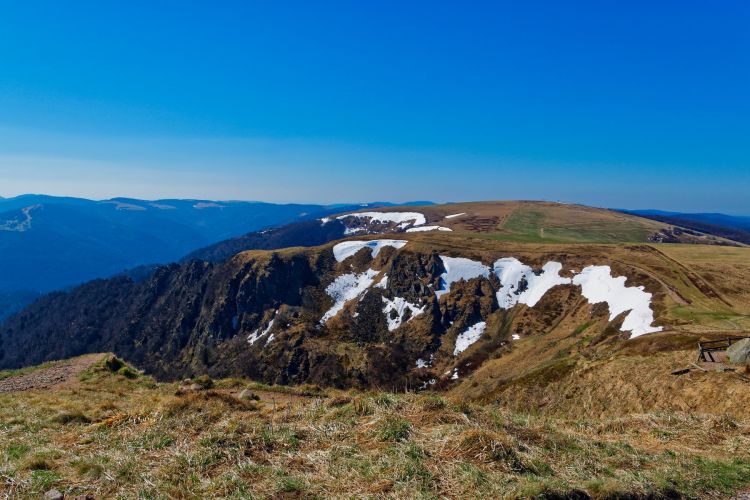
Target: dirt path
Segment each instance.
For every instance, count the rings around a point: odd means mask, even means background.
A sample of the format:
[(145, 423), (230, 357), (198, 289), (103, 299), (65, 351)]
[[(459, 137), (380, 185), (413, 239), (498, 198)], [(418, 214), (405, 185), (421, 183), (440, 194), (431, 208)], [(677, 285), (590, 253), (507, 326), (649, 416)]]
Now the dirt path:
[(54, 387), (71, 385), (78, 381), (78, 375), (89, 368), (104, 357), (104, 354), (89, 354), (72, 359), (60, 362), (52, 366), (45, 368), (41, 368), (25, 374), (14, 376), (0, 380), (0, 393), (7, 393), (24, 391), (34, 389), (42, 389)]

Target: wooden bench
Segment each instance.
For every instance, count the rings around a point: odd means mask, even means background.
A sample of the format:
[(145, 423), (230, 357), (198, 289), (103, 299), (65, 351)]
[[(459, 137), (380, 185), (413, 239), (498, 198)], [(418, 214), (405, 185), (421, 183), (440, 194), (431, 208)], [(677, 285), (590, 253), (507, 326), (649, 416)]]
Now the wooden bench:
[(732, 337), (718, 340), (704, 341), (697, 342), (699, 351), (698, 356), (698, 362), (716, 362), (713, 353), (716, 352), (726, 351), (732, 344), (740, 340), (750, 337), (746, 336), (740, 337)]

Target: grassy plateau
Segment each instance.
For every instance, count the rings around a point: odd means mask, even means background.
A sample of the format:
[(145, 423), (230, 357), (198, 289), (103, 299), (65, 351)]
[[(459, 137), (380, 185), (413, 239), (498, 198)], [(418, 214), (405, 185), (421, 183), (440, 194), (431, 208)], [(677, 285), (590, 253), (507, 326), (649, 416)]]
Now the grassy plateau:
[[(473, 404), (430, 393), (420, 394), (324, 390), (314, 387), (276, 388), (236, 379), (215, 381), (209, 389), (194, 391), (182, 389), (176, 384), (159, 384), (149, 378), (100, 361), (65, 387), (0, 395), (0, 494), (10, 498), (37, 498), (52, 487), (68, 495), (89, 494), (99, 498), (266, 498), (270, 497), (345, 498), (359, 497), (440, 498), (446, 497), (555, 498), (583, 494), (596, 498), (662, 497), (667, 498), (725, 498), (750, 484), (750, 424), (738, 418), (682, 412), (647, 413), (615, 418), (578, 418), (548, 417), (509, 410), (498, 404)], [(258, 398), (240, 399), (236, 395), (248, 387)]]

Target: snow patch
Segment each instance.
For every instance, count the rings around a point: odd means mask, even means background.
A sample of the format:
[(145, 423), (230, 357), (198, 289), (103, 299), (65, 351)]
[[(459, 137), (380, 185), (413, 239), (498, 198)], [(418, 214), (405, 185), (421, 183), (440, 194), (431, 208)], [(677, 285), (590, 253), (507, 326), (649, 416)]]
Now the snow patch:
[(408, 242), (404, 240), (382, 239), (378, 240), (362, 241), (357, 240), (353, 241), (348, 241), (337, 244), (333, 247), (334, 256), (338, 262), (342, 262), (363, 248), (371, 248), (371, 257), (375, 258), (383, 247), (390, 246), (399, 249), (406, 245)]
[(496, 260), (493, 266), (493, 270), (500, 282), (501, 286), (496, 295), (499, 306), (504, 309), (510, 309), (518, 303), (519, 295), (519, 285), (525, 276), (533, 273), (530, 267), (523, 264), (515, 258), (509, 257)]
[(607, 302), (610, 313), (610, 321), (625, 311), (630, 311), (622, 323), (621, 331), (631, 331), (631, 339), (644, 334), (662, 331), (662, 327), (651, 326), (654, 320), (652, 308), (650, 307), (652, 294), (644, 291), (643, 286), (633, 287), (625, 287), (627, 278), (623, 276), (612, 278), (610, 266), (602, 266), (588, 266), (572, 279), (573, 284), (581, 286), (583, 296), (592, 304)]
[(464, 213), (456, 213), (458, 214), (453, 214), (445, 216), (445, 219), (450, 219), (464, 215), (466, 214)]
[[(250, 336), (248, 336), (248, 341), (251, 345), (261, 338), (268, 334), (273, 326), (275, 318), (272, 318), (269, 322), (265, 329), (264, 328), (261, 332), (260, 328), (259, 328), (252, 332)], [(267, 340), (266, 345), (272, 340), (273, 336), (272, 334), (271, 337)]]
[[(382, 298), (384, 305), (383, 311), (386, 315), (388, 326), (388, 330), (392, 331), (398, 328), (402, 323), (402, 318), (404, 313), (407, 309), (411, 312), (411, 316), (407, 322), (423, 313), (426, 307), (426, 304), (420, 308), (415, 304), (411, 303), (400, 297), (395, 297), (392, 301), (383, 296)], [(391, 318), (391, 311), (395, 310), (397, 314), (397, 318)]]
[(427, 361), (421, 358), (416, 360), (416, 367), (420, 369), (425, 368), (427, 368), (429, 365)]
[(20, 220), (16, 218), (4, 221), (0, 221), (0, 231), (25, 232), (31, 228), (32, 218), (31, 212), (36, 209), (41, 208), (43, 206), (38, 204), (27, 207), (21, 209), (24, 219)]
[(348, 217), (363, 218), (369, 218), (372, 222), (387, 223), (395, 223), (399, 224), (399, 227), (408, 227), (409, 225), (418, 226), (426, 223), (426, 219), (423, 214), (416, 212), (360, 212), (338, 216), (337, 219), (344, 219)]
[(444, 294), (449, 293), (451, 284), (462, 279), (467, 280), (481, 276), (489, 278), (490, 268), (480, 262), (465, 258), (457, 257), (449, 257), (440, 255), (445, 271), (441, 276), (441, 288), (435, 291), (438, 298)]
[(467, 348), (478, 340), (484, 332), (486, 328), (486, 322), (482, 321), (471, 326), (465, 331), (458, 335), (455, 343), (454, 356), (459, 354), (466, 350)]
[(220, 208), (225, 208), (224, 206), (219, 204), (215, 202), (199, 202), (195, 204), (194, 203), (193, 208), (198, 209)]
[(160, 210), (175, 210), (178, 208), (172, 205), (156, 203), (149, 203), (150, 206)]
[(447, 231), (451, 233), (452, 229), (446, 227), (438, 226), (420, 226), (418, 227), (413, 227), (405, 230), (408, 232), (414, 232), (435, 231)]
[(571, 283), (571, 278), (561, 277), (559, 274), (562, 269), (562, 263), (551, 261), (545, 264), (540, 275), (533, 274), (527, 277), (528, 285), (528, 289), (519, 297), (518, 301), (531, 307), (535, 306), (542, 297), (552, 288), (559, 285), (566, 285)]
[(501, 288), (496, 294), (499, 305), (504, 309), (509, 309), (519, 303), (525, 304), (531, 307), (535, 306), (542, 297), (554, 286), (570, 284), (572, 279), (559, 276), (559, 273), (562, 269), (562, 264), (553, 261), (545, 263), (540, 274), (536, 275), (531, 268), (514, 258), (510, 257), (497, 260), (493, 266), (494, 271), (501, 283)]
[(375, 285), (375, 288), (387, 289), (388, 278), (388, 274), (384, 274), (383, 278)]
[(335, 303), (323, 316), (320, 323), (323, 324), (340, 312), (344, 307), (347, 302), (360, 296), (371, 286), (378, 271), (369, 269), (363, 273), (351, 273), (342, 275), (336, 278), (325, 290), (328, 295), (334, 299)]
[(512, 340), (517, 341), (515, 340), (520, 340), (520, 335), (516, 334), (512, 334)]
[(630, 311), (623, 322), (621, 331), (631, 331), (632, 338), (648, 333), (660, 332), (662, 327), (651, 326), (654, 320), (651, 304), (652, 294), (645, 292), (643, 287), (625, 287), (626, 277), (612, 277), (610, 266), (588, 266), (572, 279), (560, 276), (562, 263), (551, 261), (544, 265), (540, 274), (536, 275), (531, 268), (514, 258), (510, 257), (497, 260), (492, 267), (502, 286), (497, 293), (498, 305), (504, 309), (509, 309), (519, 303), (533, 307), (553, 286), (573, 284), (581, 286), (583, 296), (592, 304), (607, 302), (610, 312), (610, 321), (623, 312)]
[(321, 222), (321, 226), (326, 224), (332, 220), (328, 217), (324, 217), (318, 220), (322, 221)]

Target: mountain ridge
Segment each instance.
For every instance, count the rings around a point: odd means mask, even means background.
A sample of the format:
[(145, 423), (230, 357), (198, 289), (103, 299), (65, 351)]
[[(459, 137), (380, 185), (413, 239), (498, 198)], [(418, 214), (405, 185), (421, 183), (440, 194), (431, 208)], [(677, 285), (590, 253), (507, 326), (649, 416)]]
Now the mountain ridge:
[[(244, 251), (214, 262), (192, 260), (159, 268), (138, 284), (126, 276), (95, 281), (70, 291), (44, 297), (0, 327), (0, 366), (12, 367), (94, 351), (113, 351), (158, 377), (169, 379), (205, 373), (215, 376), (247, 376), (261, 381), (289, 384), (308, 382), (344, 386), (418, 387), (433, 380), (436, 388), (448, 388), (465, 379), (469, 380), (496, 356), (505, 357), (517, 340), (529, 342), (552, 335), (576, 341), (568, 335), (585, 325), (585, 337), (604, 352), (620, 348), (630, 335), (621, 333), (629, 314), (611, 316), (606, 305), (596, 305), (571, 283), (589, 266), (608, 266), (607, 275), (625, 277), (628, 288), (641, 286), (652, 304), (653, 324), (696, 340), (723, 322), (710, 316), (694, 316), (705, 309), (732, 315), (734, 323), (746, 324), (748, 293), (733, 280), (718, 281), (690, 256), (721, 251), (727, 266), (740, 266), (747, 249), (704, 245), (654, 244), (651, 237), (671, 228), (626, 215), (578, 206), (518, 202), (429, 206), (414, 212), (399, 212), (393, 208), (353, 213), (302, 223), (333, 227), (345, 237), (319, 246)], [(558, 273), (562, 273), (538, 299), (524, 298), (525, 289), (543, 285)], [(501, 301), (498, 293), (515, 283), (519, 288)], [(499, 270), (499, 262), (518, 270), (517, 278)], [(451, 229), (447, 231), (408, 232), (420, 226)], [(614, 237), (627, 238), (639, 234), (641, 241), (610, 243)], [(715, 241), (687, 234), (687, 242)], [(660, 344), (658, 332), (644, 342)], [(335, 250), (355, 244), (354, 253)], [(559, 261), (558, 271), (546, 265)], [(578, 346), (568, 356), (580, 356)], [(540, 361), (555, 353), (544, 351)], [(566, 242), (575, 236), (590, 239)], [(461, 258), (455, 272), (453, 258)]]

